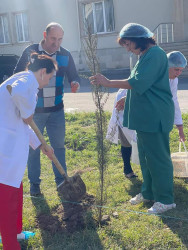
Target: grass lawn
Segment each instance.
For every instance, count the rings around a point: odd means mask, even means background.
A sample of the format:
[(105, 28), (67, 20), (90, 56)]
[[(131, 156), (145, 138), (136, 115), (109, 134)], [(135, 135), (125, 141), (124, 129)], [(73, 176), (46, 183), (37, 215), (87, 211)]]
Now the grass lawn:
[[(112, 145), (109, 154), (109, 160), (108, 171), (106, 176), (108, 187), (107, 197), (108, 197), (104, 210), (104, 214), (110, 215), (110, 220), (106, 226), (97, 226), (96, 220), (97, 210), (94, 205), (86, 214), (86, 226), (83, 230), (77, 231), (71, 234), (61, 231), (55, 231), (42, 227), (38, 218), (39, 215), (45, 215), (46, 223), (50, 225), (52, 219), (58, 223), (60, 219), (58, 212), (58, 208), (62, 202), (57, 193), (54, 181), (54, 177), (49, 160), (43, 155), (42, 160), (41, 188), (43, 196), (39, 198), (31, 198), (29, 195), (29, 184), (26, 171), (23, 182), (24, 184), (24, 205), (23, 218), (24, 230), (34, 231), (36, 233), (35, 237), (21, 243), (23, 249), (47, 249), (56, 250), (60, 249), (75, 250), (126, 249), (188, 249), (188, 181), (185, 179), (174, 178), (175, 203), (177, 204), (177, 208), (167, 212), (161, 216), (147, 215), (147, 209), (153, 204), (140, 204), (135, 206), (131, 206), (128, 201), (133, 196), (140, 192), (142, 181), (142, 177), (139, 165), (133, 165), (134, 171), (138, 174), (138, 178), (131, 181), (127, 179), (123, 176), (123, 163), (120, 154), (120, 146)], [(82, 174), (82, 178), (86, 184), (88, 193), (95, 196), (98, 189), (98, 178), (97, 159), (94, 123), (95, 123), (95, 117), (94, 113), (78, 113), (74, 114), (66, 114), (66, 157), (69, 176), (79, 170)], [(175, 127), (171, 133), (171, 152), (177, 152), (179, 147), (178, 138), (178, 132)], [(185, 132), (188, 139), (188, 114), (183, 114)], [(112, 216), (115, 211), (119, 214), (117, 218)], [(188, 141), (186, 145), (188, 149)], [(108, 116), (110, 119), (110, 112)]]

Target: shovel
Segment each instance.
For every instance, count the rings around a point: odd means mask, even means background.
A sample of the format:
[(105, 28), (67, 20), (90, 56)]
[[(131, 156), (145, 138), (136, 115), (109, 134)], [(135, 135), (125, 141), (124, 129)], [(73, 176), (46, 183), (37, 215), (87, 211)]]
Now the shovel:
[[(60, 184), (57, 186), (58, 191), (66, 201), (76, 201), (74, 202), (80, 201), (85, 194), (86, 192), (86, 188), (85, 184), (81, 178), (80, 175), (76, 174), (70, 178), (64, 170), (60, 163), (56, 157), (55, 154), (53, 154), (52, 159), (53, 162), (60, 173), (64, 178), (64, 181)], [(32, 128), (39, 139), (43, 146), (46, 146), (47, 144), (43, 136), (33, 120), (29, 123), (29, 124), (31, 128)], [(7, 85), (7, 88), (10, 94), (12, 89), (10, 85)]]

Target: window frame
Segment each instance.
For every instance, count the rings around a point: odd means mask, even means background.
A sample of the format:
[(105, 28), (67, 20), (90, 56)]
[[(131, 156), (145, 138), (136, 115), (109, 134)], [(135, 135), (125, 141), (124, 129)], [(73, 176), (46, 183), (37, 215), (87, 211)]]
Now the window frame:
[[(94, 34), (106, 34), (115, 32), (115, 22), (114, 15), (113, 18), (114, 26), (114, 30), (110, 31), (107, 31), (106, 17), (105, 4), (105, 0), (101, 0), (101, 1), (84, 2), (82, 4), (83, 8), (82, 6), (83, 16), (83, 22), (84, 24), (86, 19), (85, 16), (85, 5), (90, 4), (92, 5), (93, 22)], [(95, 4), (97, 4), (98, 3), (102, 3), (103, 13), (104, 30), (105, 31), (99, 32), (97, 30), (97, 24), (95, 8)], [(113, 7), (114, 9), (114, 5), (113, 3)], [(85, 35), (85, 32), (84, 33)]]

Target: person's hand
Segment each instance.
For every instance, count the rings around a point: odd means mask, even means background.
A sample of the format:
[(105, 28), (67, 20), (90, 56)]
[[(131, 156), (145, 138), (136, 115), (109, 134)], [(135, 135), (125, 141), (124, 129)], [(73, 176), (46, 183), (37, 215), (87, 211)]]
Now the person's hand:
[(78, 92), (78, 91), (80, 88), (80, 84), (78, 82), (74, 81), (72, 81), (71, 84), (71, 92), (74, 93)]
[(51, 146), (47, 145), (41, 145), (41, 149), (44, 154), (48, 156), (49, 159), (52, 160), (52, 157), (54, 153), (54, 150)]
[(115, 107), (117, 111), (125, 110), (124, 109), (124, 108), (126, 97), (122, 97), (119, 101), (118, 100)]
[(177, 126), (179, 133), (179, 140), (181, 141), (185, 141), (185, 137), (183, 129), (183, 125), (177, 125)]
[(103, 75), (102, 74), (98, 74), (94, 76), (91, 76), (89, 79), (91, 84), (94, 85), (101, 85), (105, 87), (110, 87), (110, 80)]
[(27, 124), (31, 124), (30, 123), (33, 119), (33, 115), (31, 115), (31, 116), (25, 119), (22, 120)]

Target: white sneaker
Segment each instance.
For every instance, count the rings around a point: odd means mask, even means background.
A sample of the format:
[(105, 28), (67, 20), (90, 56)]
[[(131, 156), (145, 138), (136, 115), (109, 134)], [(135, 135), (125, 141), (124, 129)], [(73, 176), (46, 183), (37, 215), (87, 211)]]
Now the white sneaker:
[(140, 204), (138, 203), (144, 202), (148, 202), (151, 200), (144, 199), (143, 195), (140, 193), (138, 194), (134, 197), (129, 200), (129, 202), (133, 205)]
[(166, 205), (159, 202), (155, 202), (153, 206), (149, 209), (148, 208), (148, 213), (155, 214), (163, 213), (164, 212), (168, 210), (172, 209), (176, 207), (176, 204), (175, 203)]

